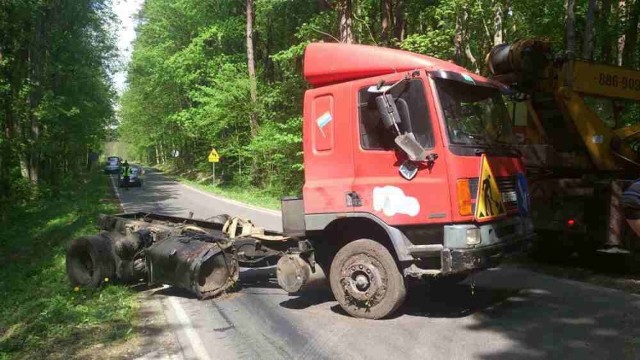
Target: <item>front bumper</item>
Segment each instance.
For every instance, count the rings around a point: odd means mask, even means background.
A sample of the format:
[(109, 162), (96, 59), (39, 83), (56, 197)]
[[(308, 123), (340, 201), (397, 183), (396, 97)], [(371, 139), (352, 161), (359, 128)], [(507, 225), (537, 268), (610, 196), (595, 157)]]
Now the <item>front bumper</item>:
[(119, 174), (120, 170), (117, 168), (105, 168), (104, 171), (105, 174)]
[(531, 237), (505, 243), (472, 249), (444, 249), (442, 253), (442, 268), (441, 270), (443, 274), (465, 272), (490, 268), (497, 266), (503, 260), (510, 255), (519, 253), (528, 247), (533, 236), (532, 234)]
[[(495, 267), (509, 255), (518, 253), (530, 247), (535, 237), (532, 224), (529, 218), (512, 217), (494, 222), (479, 225), (473, 224), (467, 224), (445, 225), (443, 245), (412, 246), (409, 251), (415, 259), (405, 270), (406, 276), (421, 277), (427, 275), (448, 275), (475, 271)], [(468, 245), (466, 235), (468, 230), (473, 230), (479, 233), (481, 241), (476, 245)]]
[[(530, 246), (535, 236), (530, 218), (512, 217), (495, 222), (481, 225), (457, 225), (449, 226), (445, 231), (445, 245), (441, 257), (441, 269), (443, 273), (453, 273), (495, 267), (508, 255), (520, 252), (525, 248)], [(472, 246), (467, 245), (465, 237), (466, 229), (475, 228), (479, 230), (482, 240), (480, 245)]]

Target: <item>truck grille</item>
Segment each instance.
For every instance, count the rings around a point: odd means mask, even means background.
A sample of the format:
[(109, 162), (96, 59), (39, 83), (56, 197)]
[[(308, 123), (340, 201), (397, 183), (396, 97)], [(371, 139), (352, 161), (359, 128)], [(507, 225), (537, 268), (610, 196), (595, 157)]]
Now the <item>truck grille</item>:
[(496, 180), (498, 187), (504, 198), (507, 197), (504, 195), (509, 194), (511, 197), (511, 199), (505, 199), (504, 203), (507, 211), (516, 210), (518, 206), (517, 199), (515, 195), (517, 190), (516, 185), (516, 179), (512, 175), (508, 177), (497, 177)]
[[(516, 210), (518, 205), (517, 202), (517, 198), (515, 197), (516, 191), (516, 181), (515, 177), (511, 176), (512, 177), (497, 177), (496, 180), (499, 190), (503, 195), (503, 199), (505, 196), (505, 194), (509, 194), (513, 197), (511, 201), (504, 201), (505, 206), (507, 211)], [(473, 210), (475, 213), (475, 201), (477, 197), (479, 184), (479, 178), (475, 178), (469, 180), (470, 193), (474, 202), (473, 206), (474, 206)]]

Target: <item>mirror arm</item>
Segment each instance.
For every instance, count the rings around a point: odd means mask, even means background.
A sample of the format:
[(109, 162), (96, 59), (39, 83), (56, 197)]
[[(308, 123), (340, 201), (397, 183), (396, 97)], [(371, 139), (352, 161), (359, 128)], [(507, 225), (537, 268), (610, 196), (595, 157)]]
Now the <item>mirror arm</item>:
[(393, 84), (388, 88), (383, 91), (383, 95), (385, 95), (397, 86), (410, 80), (412, 78), (407, 74), (405, 77), (400, 80), (399, 80)]

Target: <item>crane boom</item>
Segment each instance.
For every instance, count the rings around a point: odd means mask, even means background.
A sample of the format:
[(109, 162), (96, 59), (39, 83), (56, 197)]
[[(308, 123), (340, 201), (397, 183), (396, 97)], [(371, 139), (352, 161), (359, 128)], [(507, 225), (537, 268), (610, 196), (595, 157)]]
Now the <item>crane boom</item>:
[(563, 67), (563, 71), (571, 71), (571, 86), (574, 91), (582, 94), (608, 98), (614, 98), (635, 101), (640, 101), (640, 71), (633, 70), (621, 67), (578, 60), (572, 60)]
[(624, 248), (628, 252), (638, 248), (640, 241), (624, 225), (619, 205), (621, 192), (635, 180), (640, 172), (640, 120), (637, 116), (640, 106), (640, 71), (604, 64), (552, 55), (549, 43), (532, 39), (524, 39), (511, 44), (495, 46), (488, 55), (488, 65), (494, 79), (512, 87), (526, 96), (519, 97), (526, 105), (518, 118), (515, 111), (518, 101), (513, 104), (515, 127), (523, 140), (520, 149), (525, 157), (525, 165), (534, 176), (530, 186), (534, 226), (539, 230), (555, 236), (550, 252), (560, 249), (582, 252), (589, 250), (607, 251), (612, 247)]
[[(549, 144), (557, 151), (564, 153), (572, 153), (574, 158), (589, 157), (594, 171), (619, 171), (631, 165), (640, 165), (640, 155), (628, 140), (629, 136), (634, 138), (639, 137), (636, 127), (613, 129), (589, 103), (588, 98), (597, 98), (615, 101), (620, 100), (640, 103), (640, 71), (605, 64), (573, 59), (558, 59), (550, 61), (550, 46), (545, 42), (527, 39), (511, 44), (506, 44), (495, 47), (489, 55), (489, 68), (495, 79), (513, 87), (531, 96), (529, 110), (530, 114), (527, 126), (533, 130), (527, 132), (541, 134), (546, 138), (538, 140), (541, 144)], [(574, 162), (561, 162), (560, 166), (565, 168), (578, 167), (584, 168), (584, 160)], [(551, 99), (542, 103), (539, 98)]]

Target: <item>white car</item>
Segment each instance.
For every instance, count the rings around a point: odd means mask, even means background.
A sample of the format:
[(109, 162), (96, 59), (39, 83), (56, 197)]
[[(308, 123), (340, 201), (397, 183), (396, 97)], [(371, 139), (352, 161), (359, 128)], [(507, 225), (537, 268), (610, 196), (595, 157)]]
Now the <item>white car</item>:
[(118, 174), (120, 173), (121, 161), (122, 161), (120, 157), (116, 156), (109, 156), (107, 159), (107, 163), (104, 169), (105, 174)]

